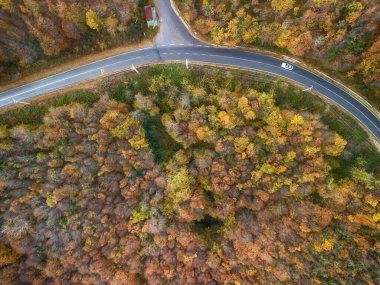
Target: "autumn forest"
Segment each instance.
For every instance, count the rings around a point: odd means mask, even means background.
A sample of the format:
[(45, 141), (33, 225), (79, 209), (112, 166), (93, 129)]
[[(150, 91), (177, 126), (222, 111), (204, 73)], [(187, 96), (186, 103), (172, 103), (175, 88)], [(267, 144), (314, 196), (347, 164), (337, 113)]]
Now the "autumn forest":
[[(337, 94), (338, 100), (289, 80), (282, 73), (294, 71), (304, 63), (328, 74), (358, 92), (376, 108), (380, 109), (380, 2), (376, 0), (172, 0), (180, 14), (198, 38), (204, 41), (199, 49), (184, 28), (171, 36), (155, 37), (160, 29), (181, 21), (172, 10), (165, 10), (167, 19), (159, 14), (159, 27), (146, 25), (152, 4), (162, 13), (168, 3), (148, 0), (0, 0), (0, 86), (34, 81), (33, 76), (46, 79), (44, 72), (58, 76), (6, 96), (0, 114), (0, 285), (34, 284), (141, 285), (224, 284), (232, 285), (267, 284), (342, 284), (369, 285), (380, 284), (380, 153), (374, 139), (354, 116), (358, 112), (331, 103), (348, 98)], [(162, 54), (180, 56), (218, 48), (205, 43), (240, 47), (263, 54), (282, 59), (274, 69), (282, 71), (275, 74), (239, 69), (230, 56), (228, 63), (237, 69), (208, 66), (190, 58), (185, 61), (163, 62)], [(297, 68), (282, 69), (283, 56), (298, 59)], [(105, 69), (124, 61), (123, 70)], [(121, 59), (110, 53), (122, 55), (133, 50), (132, 56)], [(201, 59), (210, 55), (224, 57), (221, 51), (214, 54), (197, 54)], [(46, 93), (49, 85), (54, 92), (38, 97), (30, 93)], [(151, 52), (135, 54), (142, 45)], [(94, 67), (83, 67), (96, 60)], [(113, 61), (99, 60), (112, 57)]]
[(98, 85), (97, 89), (51, 100), (33, 108), (0, 115), (0, 211), (1, 215), (0, 278), (4, 284), (326, 284), (377, 284), (380, 280), (379, 270), (380, 246), (378, 235), (380, 218), (379, 191), (379, 157), (363, 133), (352, 138), (348, 134), (355, 131), (355, 122), (346, 127), (339, 118), (333, 121), (325, 103), (311, 94), (307, 94), (285, 82), (252, 78), (250, 74), (210, 68), (193, 67), (190, 72), (178, 64), (145, 68), (142, 75), (123, 75)]

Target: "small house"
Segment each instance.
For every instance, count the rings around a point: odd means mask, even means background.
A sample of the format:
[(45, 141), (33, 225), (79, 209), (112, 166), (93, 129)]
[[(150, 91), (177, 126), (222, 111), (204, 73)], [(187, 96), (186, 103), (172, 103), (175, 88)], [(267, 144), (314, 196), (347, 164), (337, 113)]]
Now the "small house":
[(145, 14), (148, 27), (154, 27), (158, 26), (156, 11), (154, 7), (149, 6), (145, 6), (144, 8), (145, 10)]

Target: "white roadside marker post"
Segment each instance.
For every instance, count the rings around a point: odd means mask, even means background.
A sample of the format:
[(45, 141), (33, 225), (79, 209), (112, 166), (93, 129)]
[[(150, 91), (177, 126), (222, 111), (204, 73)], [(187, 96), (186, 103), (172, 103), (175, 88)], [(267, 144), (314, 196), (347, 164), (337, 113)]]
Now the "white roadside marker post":
[(306, 89), (302, 90), (302, 92), (308, 91), (313, 89), (313, 84), (312, 86)]
[(189, 69), (189, 62), (187, 58), (186, 61), (186, 68)]
[(139, 76), (140, 74), (140, 73), (132, 63), (131, 69), (135, 71)]
[(27, 105), (31, 105), (31, 103), (20, 101), (16, 101), (18, 100), (13, 99), (14, 104), (18, 104), (16, 103)]

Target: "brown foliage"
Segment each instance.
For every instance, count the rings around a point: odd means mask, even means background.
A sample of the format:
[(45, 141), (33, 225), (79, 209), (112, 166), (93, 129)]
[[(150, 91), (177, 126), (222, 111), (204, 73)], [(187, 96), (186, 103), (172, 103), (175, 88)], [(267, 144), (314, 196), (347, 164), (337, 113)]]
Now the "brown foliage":
[(318, 61), (327, 68), (340, 71), (351, 71), (351, 76), (356, 73), (352, 70), (356, 68), (362, 75), (365, 83), (372, 83), (379, 84), (379, 73), (377, 68), (379, 60), (378, 44), (379, 32), (380, 3), (376, 1), (358, 0), (359, 1), (329, 0), (298, 1), (288, 0), (254, 1), (244, 0), (240, 1), (212, 0), (203, 1), (193, 0), (176, 1), (186, 20), (190, 22), (196, 30), (217, 43), (230, 44), (271, 44), (286, 49), (295, 56), (312, 58)]
[(114, 34), (117, 31), (124, 31), (132, 19), (133, 13), (137, 6), (135, 1), (120, 1), (100, 0), (92, 1), (86, 0), (82, 1), (42, 0), (44, 1), (29, 0), (25, 1), (15, 1), (10, 10), (0, 6), (0, 62), (16, 61), (20, 67), (26, 67), (39, 57), (39, 48), (41, 48), (44, 54), (48, 56), (59, 56), (64, 50), (78, 51), (88, 44), (87, 33), (89, 28), (86, 24), (86, 11), (93, 10), (100, 16), (100, 20), (105, 22), (107, 29), (98, 34), (99, 39), (108, 33)]
[[(0, 170), (3, 192), (0, 202), (2, 235), (11, 248), (0, 246), (2, 265), (0, 275), (6, 282), (43, 284), (52, 282), (66, 284), (195, 284), (230, 283), (241, 284), (306, 283), (312, 279), (322, 283), (329, 280), (349, 280), (355, 283), (374, 279), (378, 264), (368, 250), (379, 251), (374, 238), (378, 225), (378, 195), (374, 190), (371, 196), (362, 184), (348, 180), (329, 184), (329, 166), (327, 157), (340, 154), (345, 145), (336, 148), (336, 137), (319, 120), (319, 116), (279, 109), (274, 103), (273, 95), (252, 90), (232, 93), (225, 91), (219, 96), (204, 96), (202, 104), (190, 97), (194, 108), (183, 109), (183, 101), (174, 99), (164, 121), (167, 133), (183, 146), (166, 164), (158, 163), (146, 139), (144, 126), (133, 117), (125, 104), (103, 99), (88, 110), (79, 105), (51, 109), (38, 129), (33, 130), (25, 126), (11, 128), (8, 136), (0, 137), (0, 143), (8, 142), (13, 148), (0, 152), (6, 163)], [(348, 257), (353, 265), (363, 264), (360, 272), (346, 267)], [(330, 263), (342, 269), (338, 271), (331, 270)]]

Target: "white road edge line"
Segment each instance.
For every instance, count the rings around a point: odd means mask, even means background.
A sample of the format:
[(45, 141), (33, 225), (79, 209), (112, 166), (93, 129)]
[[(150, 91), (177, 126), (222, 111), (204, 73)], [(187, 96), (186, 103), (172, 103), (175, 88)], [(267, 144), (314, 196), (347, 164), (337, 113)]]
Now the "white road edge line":
[(30, 84), (37, 83), (41, 81), (43, 81), (47, 79), (52, 78), (59, 75), (63, 75), (67, 73), (71, 72), (77, 69), (94, 64), (121, 56), (138, 52), (150, 49), (153, 49), (153, 46), (150, 45), (144, 48), (128, 52), (123, 53), (116, 55), (108, 57), (79, 66), (65, 71), (42, 78), (36, 81), (35, 81), (18, 86), (14, 88), (11, 88), (7, 90), (0, 92), (0, 96), (4, 93), (8, 92), (12, 90), (16, 90), (24, 87)]
[[(37, 90), (54, 84), (67, 80), (86, 74), (99, 70), (99, 68), (97, 68), (88, 71), (73, 75), (73, 76), (68, 77), (55, 81), (49, 82), (48, 84), (42, 85), (33, 89), (26, 91), (25, 91), (21, 93), (6, 97), (0, 99), (0, 103), (1, 102), (26, 94)], [(137, 57), (126, 60), (120, 61), (119, 61), (115, 63), (107, 65), (101, 67), (103, 70), (108, 67), (124, 62), (141, 58), (142, 57)]]

